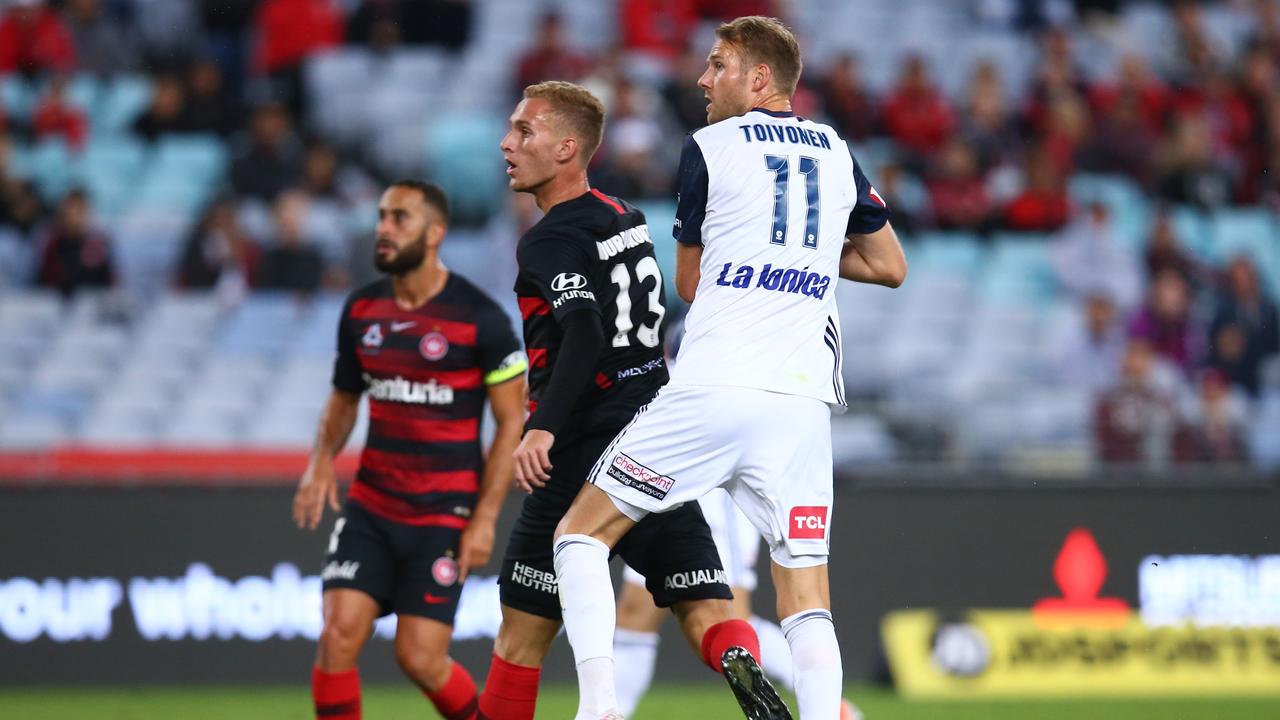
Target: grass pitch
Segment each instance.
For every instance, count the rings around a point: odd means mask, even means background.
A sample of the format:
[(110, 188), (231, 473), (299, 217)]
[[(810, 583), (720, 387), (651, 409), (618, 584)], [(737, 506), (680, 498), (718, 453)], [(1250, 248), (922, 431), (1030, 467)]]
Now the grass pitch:
[[(311, 720), (310, 697), (306, 687), (272, 688), (140, 688), (124, 689), (0, 689), (0, 718), (19, 720), (142, 720), (182, 718), (186, 720)], [(873, 687), (853, 687), (848, 694), (860, 705), (868, 720), (1261, 720), (1280, 717), (1280, 699), (1015, 701), (940, 703), (909, 703), (898, 698), (891, 690)], [(651, 692), (634, 715), (634, 720), (732, 720), (741, 716), (727, 689), (711, 684), (660, 687)], [(373, 686), (365, 689), (363, 718), (381, 720), (439, 717), (421, 695), (406, 686)], [(564, 720), (572, 717), (576, 708), (576, 691), (568, 687), (545, 688), (539, 702), (537, 720)]]

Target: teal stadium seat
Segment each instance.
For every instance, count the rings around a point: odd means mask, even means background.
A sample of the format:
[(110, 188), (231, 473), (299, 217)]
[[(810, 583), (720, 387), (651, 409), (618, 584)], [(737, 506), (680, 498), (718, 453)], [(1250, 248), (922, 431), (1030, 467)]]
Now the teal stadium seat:
[(28, 148), (19, 149), (14, 155), (13, 163), (15, 176), (32, 181), (40, 195), (48, 203), (56, 203), (78, 180), (77, 173), (78, 163), (65, 142), (60, 139), (48, 139)]
[(1151, 221), (1151, 205), (1142, 189), (1130, 179), (1122, 176), (1087, 174), (1081, 174), (1072, 178), (1070, 185), (1071, 196), (1077, 204), (1100, 202), (1108, 208), (1116, 239), (1129, 249), (1139, 252), (1145, 244)]
[(0, 75), (0, 105), (11, 119), (18, 120), (28, 120), (33, 113), (38, 97), (36, 88), (21, 76), (16, 74), (10, 74)]
[(227, 169), (228, 155), (225, 145), (215, 136), (193, 135), (177, 135), (164, 138), (157, 142), (151, 161), (147, 164), (144, 178), (138, 190), (136, 200), (138, 205), (145, 208), (164, 209), (193, 214), (206, 205), (212, 198)]
[(637, 207), (644, 213), (657, 260), (666, 285), (666, 301), (669, 307), (675, 305), (683, 305), (675, 289), (675, 266), (676, 242), (672, 234), (676, 210), (675, 203), (658, 201), (636, 202)]
[(66, 87), (65, 97), (74, 106), (84, 111), (89, 118), (92, 128), (92, 120), (99, 103), (103, 96), (104, 83), (98, 78), (90, 74), (80, 73), (71, 78)]
[(962, 277), (968, 279), (976, 278), (981, 271), (985, 263), (987, 252), (977, 236), (971, 233), (959, 232), (932, 232), (919, 235), (915, 242), (905, 242), (904, 247), (911, 272), (921, 271)]
[(1258, 208), (1224, 210), (1214, 215), (1209, 222), (1213, 240), (1212, 253), (1215, 260), (1221, 265), (1240, 254), (1251, 257), (1273, 297), (1280, 297), (1280, 229), (1274, 216), (1266, 210)]
[(1191, 206), (1176, 206), (1172, 211), (1172, 220), (1176, 236), (1183, 247), (1199, 260), (1206, 262), (1214, 262), (1213, 251), (1213, 239), (1209, 219), (1207, 215)]
[(991, 255), (984, 275), (979, 284), (979, 290), (983, 298), (990, 301), (1015, 305), (1028, 304), (1034, 308), (1048, 307), (1059, 293), (1048, 255), (1048, 239), (1043, 235), (1029, 234), (1001, 233), (993, 238)]
[(130, 75), (117, 75), (100, 89), (98, 100), (91, 109), (90, 120), (91, 128), (95, 135), (104, 134), (120, 134), (127, 133), (136, 119), (146, 111), (151, 99), (152, 89), (150, 81), (144, 76)]
[(449, 194), (454, 215), (462, 224), (482, 222), (502, 209), (509, 194), (506, 187), (505, 164), (495, 144), (504, 133), (505, 123), (497, 117), (468, 114), (437, 117), (428, 127), (427, 141), (428, 175)]
[(146, 147), (138, 141), (128, 137), (107, 135), (92, 138), (81, 160), (81, 174), (84, 184), (91, 196), (95, 210), (100, 216), (107, 218), (117, 218), (130, 204), (147, 157)]

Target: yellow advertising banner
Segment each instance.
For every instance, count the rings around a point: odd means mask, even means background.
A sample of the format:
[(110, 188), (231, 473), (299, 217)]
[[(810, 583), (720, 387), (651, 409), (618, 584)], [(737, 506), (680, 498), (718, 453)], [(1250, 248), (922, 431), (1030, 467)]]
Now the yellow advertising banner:
[(976, 610), (947, 614), (929, 610), (901, 610), (887, 614), (882, 623), (882, 635), (899, 692), (913, 698), (954, 698), (1005, 696), (1280, 695), (1280, 627), (1148, 627), (1136, 613), (1125, 611), (1094, 614), (1034, 613), (1030, 610)]

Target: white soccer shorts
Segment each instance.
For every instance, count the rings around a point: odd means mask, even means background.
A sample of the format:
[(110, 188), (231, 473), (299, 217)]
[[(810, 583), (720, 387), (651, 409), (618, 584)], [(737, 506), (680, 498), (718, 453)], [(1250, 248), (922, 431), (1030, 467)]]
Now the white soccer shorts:
[[(756, 589), (758, 581), (756, 567), (761, 537), (755, 528), (737, 507), (724, 489), (715, 489), (699, 500), (704, 515), (711, 532), (727, 577), (727, 584), (736, 589), (743, 589), (750, 593)], [(645, 578), (628, 566), (624, 566), (624, 581), (644, 587)]]
[(649, 513), (669, 511), (722, 486), (769, 546), (771, 558), (783, 567), (811, 567), (827, 562), (832, 514), (833, 481), (829, 407), (818, 399), (740, 387), (668, 385), (643, 409), (607, 448), (587, 479), (610, 495), (621, 511), (636, 522)]

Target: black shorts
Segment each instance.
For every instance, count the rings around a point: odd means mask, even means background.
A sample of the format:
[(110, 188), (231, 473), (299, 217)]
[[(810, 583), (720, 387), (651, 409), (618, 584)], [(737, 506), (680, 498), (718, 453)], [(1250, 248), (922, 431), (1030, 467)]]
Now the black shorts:
[[(562, 619), (553, 562), (553, 533), (578, 493), (593, 466), (617, 433), (610, 431), (581, 435), (553, 448), (549, 456), (553, 467), (549, 483), (526, 497), (511, 534), (503, 560), (499, 582), (501, 602), (508, 607), (555, 620)], [(650, 514), (635, 526), (613, 550), (626, 564), (646, 578), (646, 586), (658, 607), (668, 607), (677, 602), (704, 599), (733, 599), (715, 543), (698, 503), (688, 503), (670, 512)]]
[(344, 514), (337, 519), (328, 547), (322, 572), (324, 591), (341, 588), (360, 590), (378, 602), (380, 616), (390, 614), (422, 616), (452, 625), (461, 593), (462, 585), (456, 560), (461, 530), (434, 526), (417, 526), (391, 521), (374, 514), (355, 503), (348, 501)]

